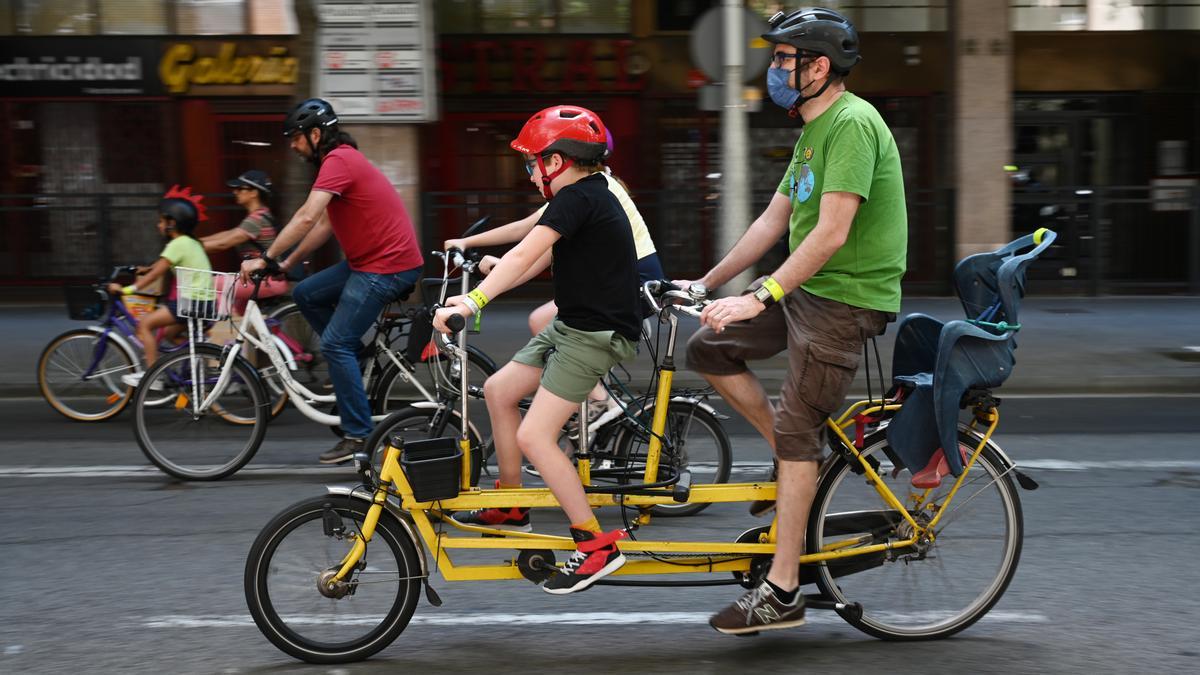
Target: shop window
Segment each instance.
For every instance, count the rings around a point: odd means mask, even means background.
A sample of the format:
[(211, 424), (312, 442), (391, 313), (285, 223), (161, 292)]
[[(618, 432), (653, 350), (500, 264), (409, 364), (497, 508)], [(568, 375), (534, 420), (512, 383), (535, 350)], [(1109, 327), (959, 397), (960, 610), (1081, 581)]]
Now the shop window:
[(582, 0), (439, 0), (435, 5), (438, 32), (446, 33), (628, 33), (631, 21), (631, 0), (615, 0), (599, 3)]
[(569, 33), (626, 33), (630, 24), (630, 2), (618, 2), (596, 3), (583, 0), (560, 0), (560, 32)]
[(293, 0), (249, 0), (247, 6), (249, 14), (250, 32), (254, 34), (271, 35), (294, 35), (299, 32), (298, 23), (295, 12)]
[[(945, 31), (947, 27), (947, 0), (938, 1), (934, 0), (826, 0), (819, 5), (840, 12), (853, 22), (859, 31), (902, 32), (928, 32)], [(780, 10), (788, 12), (796, 8), (793, 4), (764, 0), (748, 0), (747, 7), (767, 19)]]
[(1193, 0), (1065, 0), (1050, 2), (1043, 0), (1011, 0), (1011, 23), (1013, 31), (1082, 31), (1191, 30), (1200, 29), (1200, 9)]
[(238, 34), (247, 32), (246, 0), (176, 0), (175, 10), (176, 32), (181, 35)]
[(92, 10), (92, 0), (15, 0), (14, 19), (16, 32), (20, 34), (47, 35), (90, 35), (95, 33), (96, 17)]
[(107, 184), (162, 183), (168, 149), (165, 139), (162, 105), (158, 103), (109, 101), (98, 107), (98, 132), (101, 148), (102, 175)]
[[(657, 4), (657, 26), (659, 31), (689, 31), (701, 14), (712, 7), (717, 6), (716, 0), (663, 0)], [(751, 1), (751, 8), (766, 12), (765, 8), (754, 7), (754, 5), (764, 5), (769, 3), (755, 2)]]
[(140, 34), (159, 35), (168, 33), (167, 10), (166, 4), (160, 0), (98, 0), (101, 31), (106, 34)]

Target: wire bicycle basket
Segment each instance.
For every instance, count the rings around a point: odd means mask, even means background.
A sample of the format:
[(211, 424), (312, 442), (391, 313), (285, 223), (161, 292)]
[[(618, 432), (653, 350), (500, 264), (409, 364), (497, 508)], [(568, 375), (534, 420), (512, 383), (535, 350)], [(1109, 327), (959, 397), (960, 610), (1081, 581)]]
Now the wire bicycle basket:
[(176, 277), (177, 293), (177, 317), (209, 321), (219, 321), (230, 317), (235, 287), (238, 274), (181, 267), (175, 267), (174, 272)]
[(216, 322), (230, 317), (238, 274), (181, 267), (175, 267), (174, 272), (176, 277), (177, 299), (176, 315), (188, 320), (188, 336), (191, 378), (191, 399), (193, 414), (200, 414), (211, 401), (212, 395), (205, 396), (201, 391), (200, 382), (204, 374), (196, 356), (195, 345), (204, 339), (204, 322)]

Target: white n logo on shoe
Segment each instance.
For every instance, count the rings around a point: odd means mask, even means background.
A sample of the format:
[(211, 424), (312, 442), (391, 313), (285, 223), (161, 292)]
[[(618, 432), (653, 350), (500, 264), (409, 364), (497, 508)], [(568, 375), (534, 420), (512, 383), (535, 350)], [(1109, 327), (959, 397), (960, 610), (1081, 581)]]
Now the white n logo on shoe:
[(767, 624), (777, 622), (781, 620), (781, 616), (775, 608), (768, 604), (763, 604), (753, 609), (754, 614), (760, 623)]

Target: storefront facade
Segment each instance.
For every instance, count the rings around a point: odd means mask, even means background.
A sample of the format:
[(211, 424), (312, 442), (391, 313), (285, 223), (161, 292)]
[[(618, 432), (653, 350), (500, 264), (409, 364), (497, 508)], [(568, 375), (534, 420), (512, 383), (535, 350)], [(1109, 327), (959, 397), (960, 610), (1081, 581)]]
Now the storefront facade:
[[(81, 36), (6, 37), (0, 49), (0, 141), (5, 149), (0, 176), (0, 207), (4, 236), (0, 238), (0, 284), (53, 283), (64, 278), (93, 277), (106, 264), (145, 264), (161, 247), (155, 228), (157, 199), (174, 184), (189, 185), (197, 192), (207, 193), (210, 220), (200, 226), (200, 235), (233, 226), (243, 215), (224, 187), (225, 180), (249, 168), (263, 168), (282, 182), (289, 154), (280, 139), (279, 123), (295, 95), (302, 70), (291, 36)], [(214, 255), (214, 263), (229, 268), (237, 261)]]

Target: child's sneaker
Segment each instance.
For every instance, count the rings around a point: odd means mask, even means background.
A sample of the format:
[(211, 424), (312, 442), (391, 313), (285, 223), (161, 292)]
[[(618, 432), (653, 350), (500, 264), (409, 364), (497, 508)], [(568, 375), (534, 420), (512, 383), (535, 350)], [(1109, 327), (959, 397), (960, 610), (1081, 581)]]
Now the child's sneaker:
[(600, 579), (614, 572), (624, 565), (626, 559), (617, 547), (615, 542), (627, 536), (626, 530), (616, 530), (606, 533), (597, 533), (571, 528), (570, 532), (577, 545), (577, 549), (565, 565), (547, 580), (542, 587), (544, 591), (554, 594), (566, 594), (586, 589)]
[(461, 524), (504, 530), (522, 532), (530, 532), (532, 529), (529, 514), (530, 508), (485, 508), (451, 516), (452, 520)]

